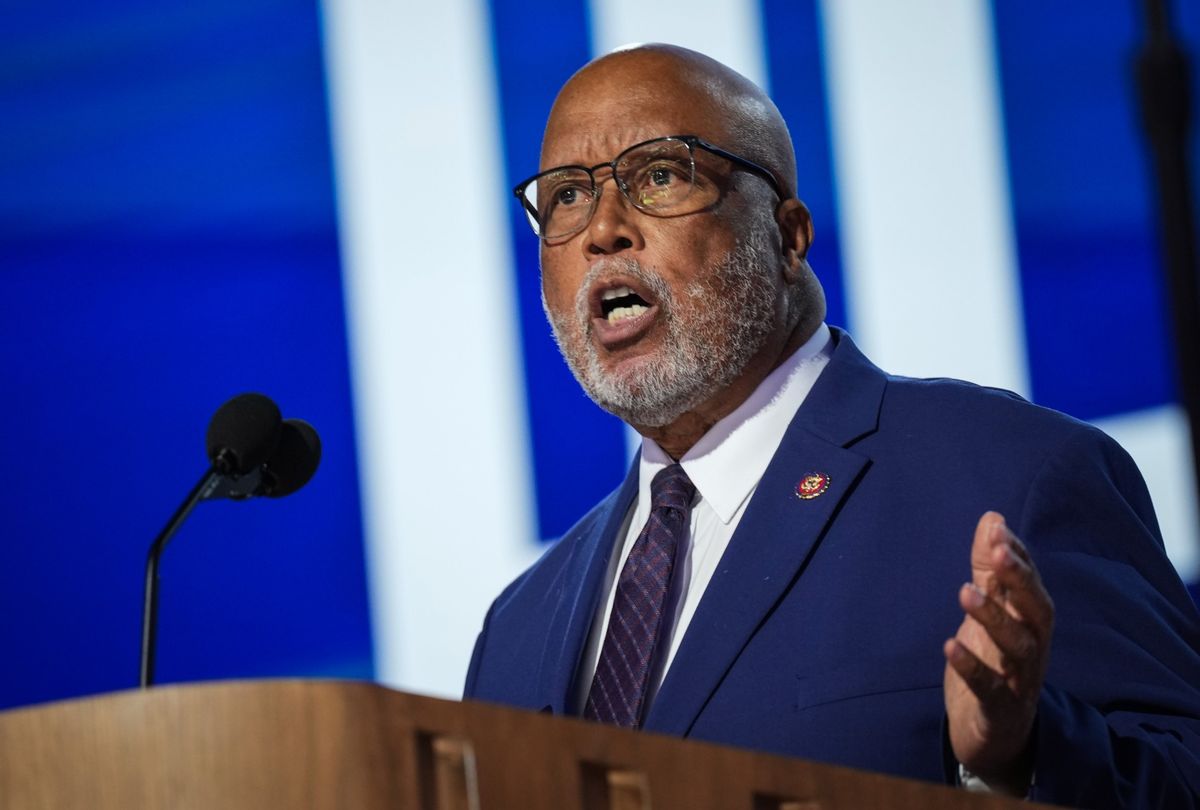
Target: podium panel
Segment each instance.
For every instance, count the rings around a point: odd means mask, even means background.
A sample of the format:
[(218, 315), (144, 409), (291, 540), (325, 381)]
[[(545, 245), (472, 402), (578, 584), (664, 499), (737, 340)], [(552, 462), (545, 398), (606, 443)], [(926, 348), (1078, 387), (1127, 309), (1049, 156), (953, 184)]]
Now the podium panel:
[(635, 732), (475, 702), (456, 702), (416, 696), (361, 682), (280, 680), (160, 687), (0, 712), (0, 802), (6, 810), (45, 808), (228, 810), (355, 808), (361, 810), (810, 810), (831, 808), (976, 809), (1029, 808), (1029, 803), (967, 793), (940, 786), (705, 743)]

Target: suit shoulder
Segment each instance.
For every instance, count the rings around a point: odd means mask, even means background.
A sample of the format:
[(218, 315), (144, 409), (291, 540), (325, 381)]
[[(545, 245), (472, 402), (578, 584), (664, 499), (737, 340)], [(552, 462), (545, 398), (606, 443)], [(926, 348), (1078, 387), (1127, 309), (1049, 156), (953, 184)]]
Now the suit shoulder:
[(991, 480), (993, 487), (1009, 476), (1014, 482), (1029, 481), (1050, 471), (1067, 469), (1079, 476), (1089, 472), (1127, 484), (1135, 491), (1145, 489), (1134, 462), (1119, 444), (1097, 427), (1050, 408), (1034, 404), (1010, 391), (947, 378), (923, 379), (889, 376), (879, 413), (878, 432), (863, 443), (896, 451), (915, 462), (925, 460), (928, 473)]
[(1043, 445), (1047, 438), (1057, 437), (1064, 442), (1074, 441), (1112, 443), (1111, 439), (1095, 427), (1059, 411), (1032, 403), (1013, 391), (952, 378), (914, 378), (887, 374), (888, 383), (883, 404), (884, 414), (936, 425), (939, 430), (964, 430), (972, 432), (999, 430), (1020, 430), (1024, 436), (1032, 433)]

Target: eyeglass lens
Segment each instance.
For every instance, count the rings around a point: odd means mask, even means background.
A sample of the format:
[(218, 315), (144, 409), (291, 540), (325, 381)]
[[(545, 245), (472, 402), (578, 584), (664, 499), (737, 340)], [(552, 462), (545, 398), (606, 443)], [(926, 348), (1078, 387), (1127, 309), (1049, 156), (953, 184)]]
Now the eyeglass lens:
[[(701, 208), (711, 203), (704, 194), (696, 195), (695, 164), (687, 142), (677, 139), (662, 139), (634, 146), (614, 160), (616, 182), (624, 196), (637, 208), (651, 215), (665, 216), (686, 213), (689, 207)], [(534, 227), (544, 238), (553, 239), (573, 234), (586, 226), (594, 210), (598, 193), (591, 174), (583, 168), (569, 167), (544, 173), (525, 188), (525, 196), (531, 210), (538, 212)]]

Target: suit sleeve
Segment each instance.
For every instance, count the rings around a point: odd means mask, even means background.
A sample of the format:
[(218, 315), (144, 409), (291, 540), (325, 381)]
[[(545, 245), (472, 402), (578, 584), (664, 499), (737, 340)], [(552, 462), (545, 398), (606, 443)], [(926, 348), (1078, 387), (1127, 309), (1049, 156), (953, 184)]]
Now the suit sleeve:
[(1030, 799), (1079, 807), (1200, 808), (1200, 622), (1196, 608), (1166, 556), (1146, 486), (1132, 460), (1114, 441), (1091, 428), (1078, 431), (1051, 456), (1031, 483), (1030, 493), (1016, 531), (1027, 543), (1057, 610), (1046, 683), (1039, 701), (1035, 740), (1035, 781)]
[(490, 623), (495, 606), (494, 602), (489, 608), (484, 620), (482, 628), (476, 640), (473, 650), (465, 681), (463, 695), (463, 699), (472, 699), (477, 693), (477, 684)]

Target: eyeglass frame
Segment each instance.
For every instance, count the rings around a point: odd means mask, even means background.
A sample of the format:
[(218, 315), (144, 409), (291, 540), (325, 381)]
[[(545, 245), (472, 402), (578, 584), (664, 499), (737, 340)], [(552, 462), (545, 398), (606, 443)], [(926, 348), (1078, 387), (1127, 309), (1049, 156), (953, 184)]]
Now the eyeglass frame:
[(525, 195), (525, 190), (539, 179), (547, 175), (570, 169), (580, 169), (589, 175), (593, 195), (589, 213), (577, 229), (551, 238), (555, 240), (565, 240), (583, 231), (591, 222), (602, 192), (602, 184), (596, 181), (595, 171), (608, 167), (615, 184), (623, 197), (636, 209), (649, 216), (667, 218), (675, 214), (656, 214), (640, 205), (630, 196), (628, 186), (617, 176), (617, 165), (625, 154), (657, 142), (673, 140), (682, 142), (687, 146), (692, 167), (694, 189), (695, 159), (695, 148), (699, 147), (765, 179), (781, 200), (787, 199), (782, 185), (773, 172), (762, 165), (708, 142), (694, 135), (669, 135), (654, 138), (634, 144), (621, 151), (612, 161), (600, 163), (590, 167), (579, 164), (570, 164), (553, 167), (537, 173), (515, 186), (512, 192), (531, 221), (531, 227), (536, 221), (535, 235), (542, 241), (548, 241), (546, 237), (539, 232), (542, 227), (538, 212)]

